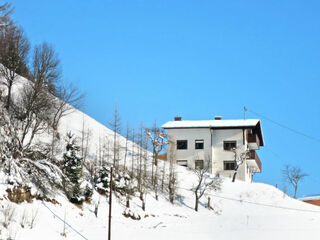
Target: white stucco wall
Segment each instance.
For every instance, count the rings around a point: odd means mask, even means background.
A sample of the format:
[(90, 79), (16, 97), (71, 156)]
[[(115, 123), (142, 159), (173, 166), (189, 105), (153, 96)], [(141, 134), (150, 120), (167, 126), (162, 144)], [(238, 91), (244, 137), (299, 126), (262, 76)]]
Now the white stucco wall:
[[(203, 160), (210, 159), (212, 166), (212, 172), (214, 175), (219, 174), (228, 177), (233, 177), (234, 170), (224, 170), (224, 161), (235, 161), (235, 155), (233, 151), (224, 150), (223, 141), (237, 141), (237, 152), (244, 152), (247, 146), (246, 139), (243, 143), (243, 129), (214, 129), (212, 133), (212, 140), (211, 135), (210, 128), (184, 128), (182, 129), (168, 129), (168, 136), (170, 140), (176, 142), (176, 140), (188, 140), (188, 149), (184, 150), (176, 150), (176, 146), (173, 146), (174, 150), (172, 151), (172, 146), (168, 145), (168, 153), (173, 152), (176, 160), (187, 160), (189, 168), (195, 168), (195, 159)], [(236, 178), (244, 181), (251, 181), (252, 174), (248, 169), (245, 161), (239, 168)], [(204, 150), (195, 150), (195, 140), (204, 140)], [(212, 149), (211, 146), (211, 140), (212, 142)]]
[[(175, 155), (177, 160), (188, 160), (188, 167), (194, 168), (195, 164), (195, 159), (205, 160), (205, 156), (211, 160), (211, 137), (210, 130), (206, 128), (200, 128), (196, 129), (192, 128), (190, 129), (168, 129), (169, 140), (175, 141), (178, 140), (188, 140), (188, 149), (184, 150), (176, 150)], [(195, 149), (195, 140), (204, 140), (204, 149)], [(168, 150), (168, 154), (170, 154), (171, 149), (169, 144)]]
[[(224, 161), (235, 161), (235, 153), (232, 151), (225, 150), (223, 145), (224, 141), (236, 141), (237, 152), (244, 152), (246, 149), (246, 142), (243, 142), (243, 129), (224, 129), (222, 130), (214, 130), (212, 138), (213, 156), (212, 164), (213, 174), (220, 174), (227, 177), (232, 177), (234, 172), (233, 170), (224, 170)], [(247, 179), (245, 168), (247, 167), (243, 163), (239, 168), (237, 175), (237, 178), (246, 181)]]

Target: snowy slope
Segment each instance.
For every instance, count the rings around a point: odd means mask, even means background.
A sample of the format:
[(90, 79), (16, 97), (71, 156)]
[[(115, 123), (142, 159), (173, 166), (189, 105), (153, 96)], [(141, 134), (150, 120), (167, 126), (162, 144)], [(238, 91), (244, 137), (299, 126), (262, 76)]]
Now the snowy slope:
[[(113, 198), (112, 231), (113, 239), (181, 239), (185, 240), (190, 239), (230, 239), (234, 238), (241, 239), (268, 239), (272, 237), (278, 239), (299, 239), (304, 238), (309, 239), (320, 234), (320, 208), (290, 198), (274, 187), (265, 184), (257, 183), (232, 182), (228, 179), (224, 179), (222, 191), (218, 193), (212, 193), (211, 197), (215, 211), (205, 208), (206, 198), (202, 199), (199, 212), (193, 211), (194, 199), (192, 193), (189, 189), (192, 187), (194, 177), (192, 172), (179, 166), (179, 179), (183, 179), (179, 185), (180, 199), (172, 206), (164, 195), (157, 202), (153, 197), (151, 192), (148, 196), (146, 212), (141, 211), (139, 199), (135, 199), (133, 207), (142, 218), (141, 220), (126, 219), (122, 214), (125, 208), (115, 197)], [(85, 204), (82, 209), (70, 204), (65, 198), (61, 197), (56, 199), (61, 203), (56, 205), (47, 202), (35, 201), (31, 204), (25, 203), (19, 205), (13, 204), (16, 213), (13, 222), (10, 227), (11, 235), (16, 233), (16, 239), (43, 239), (44, 237), (48, 240), (58, 239), (106, 239), (107, 229), (108, 205), (106, 199), (102, 198), (97, 219), (93, 212), (95, 206)], [(29, 222), (33, 211), (38, 210), (35, 226), (31, 229), (28, 225), (24, 228), (20, 227), (21, 217), (26, 209)], [(66, 238), (61, 235), (63, 231), (63, 217), (74, 229), (69, 226), (66, 227)], [(7, 207), (7, 201), (1, 201), (2, 207)], [(3, 238), (7, 233), (7, 229), (2, 229)]]
[[(170, 204), (165, 193), (160, 195), (159, 202), (155, 200), (153, 191), (147, 195), (145, 212), (141, 210), (141, 201), (136, 197), (131, 202), (131, 210), (140, 216), (142, 220), (134, 220), (124, 217), (125, 205), (117, 198), (113, 196), (112, 233), (112, 239), (152, 239), (156, 240), (160, 239), (191, 240), (198, 239), (202, 240), (211, 239), (273, 239), (299, 239), (303, 238), (310, 239), (320, 234), (320, 208), (291, 198), (285, 195), (279, 190), (271, 186), (260, 183), (246, 183), (238, 181), (233, 184), (230, 179), (224, 179), (221, 192), (211, 192), (210, 195), (214, 211), (206, 208), (207, 197), (203, 197), (200, 202), (199, 212), (194, 212), (194, 197), (191, 189), (196, 179), (192, 171), (178, 166), (178, 178), (179, 182), (178, 195), (174, 205)], [(95, 193), (91, 204), (85, 204), (80, 208), (72, 204), (62, 195), (56, 196), (57, 204), (35, 200), (31, 203), (14, 204), (7, 200), (6, 186), (0, 174), (0, 239), (42, 240), (65, 239), (75, 240), (80, 239), (87, 239), (94, 240), (107, 239), (107, 232), (108, 206), (107, 199)], [(112, 131), (80, 111), (76, 110), (61, 120), (60, 129), (62, 137), (66, 132), (71, 131), (80, 137), (83, 126), (92, 132), (90, 142), (90, 155), (95, 156), (102, 138), (113, 135)], [(101, 199), (97, 219), (94, 214), (94, 206)], [(12, 215), (9, 226), (5, 228), (6, 219)], [(64, 218), (67, 223), (65, 227), (63, 223)], [(66, 237), (62, 235), (65, 228)], [(34, 217), (34, 224), (30, 223)]]
[[(89, 159), (94, 157), (99, 149), (104, 144), (109, 140), (113, 141), (113, 131), (78, 109), (72, 108), (67, 115), (61, 118), (59, 125), (59, 132), (61, 137), (59, 145), (64, 149), (65, 143), (65, 137), (68, 132), (70, 132), (78, 137), (78, 145), (83, 131), (86, 132), (90, 131), (89, 146)], [(28, 80), (20, 76), (17, 76), (14, 84), (12, 90), (12, 98), (19, 98), (19, 92), (21, 91), (25, 84), (29, 82)], [(40, 136), (36, 136), (36, 137), (34, 142), (40, 141), (50, 143), (52, 136), (45, 133)], [(7, 88), (0, 84), (0, 90), (2, 90), (5, 97)], [(120, 134), (119, 137), (120, 144), (124, 145), (125, 139)], [(106, 123), (111, 120), (113, 119), (106, 119)], [(112, 116), (112, 113), (110, 112), (109, 116)], [(0, 83), (2, 80), (0, 76)]]

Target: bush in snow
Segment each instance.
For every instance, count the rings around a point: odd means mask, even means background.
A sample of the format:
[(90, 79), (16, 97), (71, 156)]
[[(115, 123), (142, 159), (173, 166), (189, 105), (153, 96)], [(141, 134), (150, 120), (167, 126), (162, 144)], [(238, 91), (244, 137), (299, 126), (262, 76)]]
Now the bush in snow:
[(63, 156), (63, 171), (65, 175), (64, 182), (64, 187), (67, 195), (70, 201), (74, 203), (81, 204), (84, 200), (84, 199), (81, 187), (81, 182), (82, 162), (82, 158), (79, 154), (80, 148), (76, 143), (76, 140), (73, 135), (69, 132), (67, 135), (67, 140), (66, 151)]
[(14, 217), (15, 213), (15, 209), (14, 205), (10, 204), (9, 204), (3, 208), (2, 211), (3, 218), (2, 219), (2, 223), (3, 227), (8, 228), (8, 227), (12, 221)]
[(38, 157), (33, 159), (30, 158), (32, 151), (37, 152), (36, 147), (40, 152), (44, 152), (35, 146), (30, 147), (27, 151), (21, 151), (19, 138), (18, 135), (19, 130), (13, 122), (19, 121), (10, 117), (10, 115), (0, 102), (0, 166), (6, 177), (6, 182), (14, 187), (18, 187), (22, 189), (29, 188), (37, 189), (37, 195), (46, 196), (52, 193), (56, 188), (60, 188), (62, 185), (62, 172), (56, 165), (47, 160), (45, 155), (38, 155)]
[(137, 184), (136, 180), (131, 178), (126, 172), (120, 171), (117, 173), (115, 173), (113, 184), (113, 189), (121, 195), (126, 195), (126, 194), (130, 195), (134, 195), (135, 192), (137, 192)]
[[(128, 194), (130, 195), (134, 195), (134, 194), (137, 190), (137, 184), (136, 180), (131, 178), (127, 173), (119, 170), (118, 173), (113, 172), (113, 176), (112, 189), (116, 192), (114, 193), (123, 196)], [(95, 178), (95, 184), (96, 190), (101, 194), (105, 194), (106, 196), (109, 192), (110, 185), (110, 171), (111, 173), (110, 167), (104, 166), (103, 167), (99, 167), (99, 169), (95, 172), (97, 172), (97, 176)]]
[(134, 220), (140, 220), (141, 218), (139, 214), (135, 212), (134, 212), (130, 209), (128, 208), (127, 207), (123, 213), (124, 216), (128, 218), (130, 218)]
[(97, 173), (94, 179), (96, 190), (101, 194), (108, 194), (109, 190), (110, 174), (110, 169), (107, 167), (98, 167)]
[(86, 186), (84, 190), (84, 196), (86, 201), (91, 201), (93, 193), (93, 188), (88, 184), (86, 184)]

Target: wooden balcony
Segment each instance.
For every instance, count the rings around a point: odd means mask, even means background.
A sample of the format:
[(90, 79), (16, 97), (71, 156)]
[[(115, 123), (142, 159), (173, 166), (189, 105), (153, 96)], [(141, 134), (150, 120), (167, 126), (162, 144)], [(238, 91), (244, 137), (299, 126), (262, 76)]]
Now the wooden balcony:
[(248, 146), (250, 150), (258, 150), (260, 146), (260, 140), (257, 134), (248, 134), (247, 137)]
[(256, 152), (257, 151), (251, 150), (250, 151), (248, 155), (247, 162), (248, 166), (253, 168), (254, 170), (254, 172), (261, 172), (262, 170), (262, 165), (260, 160)]

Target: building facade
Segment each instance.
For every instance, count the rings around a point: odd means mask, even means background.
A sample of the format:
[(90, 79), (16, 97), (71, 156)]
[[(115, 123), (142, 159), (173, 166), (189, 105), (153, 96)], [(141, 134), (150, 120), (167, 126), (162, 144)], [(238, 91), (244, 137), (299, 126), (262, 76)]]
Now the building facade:
[(174, 158), (179, 165), (193, 168), (209, 166), (209, 171), (213, 174), (228, 177), (232, 177), (238, 165), (237, 175), (237, 179), (245, 181), (252, 181), (254, 174), (262, 170), (261, 162), (256, 152), (264, 143), (260, 120), (255, 119), (237, 120), (224, 120), (220, 117), (215, 117), (215, 120), (193, 121), (186, 121), (177, 116), (174, 121), (167, 122), (162, 127), (167, 130), (168, 138), (168, 147), (167, 158)]

